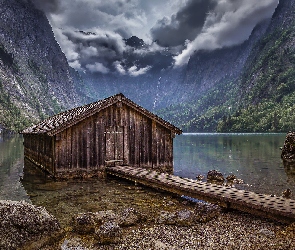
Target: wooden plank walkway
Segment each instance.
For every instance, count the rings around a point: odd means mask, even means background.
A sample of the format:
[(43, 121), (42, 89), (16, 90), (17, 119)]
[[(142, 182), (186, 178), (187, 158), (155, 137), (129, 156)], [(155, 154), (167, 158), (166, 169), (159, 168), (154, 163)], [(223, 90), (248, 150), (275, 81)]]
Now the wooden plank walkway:
[(287, 223), (295, 222), (295, 200), (290, 199), (286, 199), (282, 197), (271, 197), (270, 195), (260, 194), (253, 192), (243, 190), (239, 190), (235, 188), (207, 183), (199, 181), (158, 172), (141, 168), (137, 168), (129, 166), (116, 166), (112, 167), (107, 167), (106, 170), (107, 174), (115, 176), (143, 184), (150, 187), (170, 192), (174, 194), (187, 196), (220, 205), (222, 207), (239, 210), (260, 216)]

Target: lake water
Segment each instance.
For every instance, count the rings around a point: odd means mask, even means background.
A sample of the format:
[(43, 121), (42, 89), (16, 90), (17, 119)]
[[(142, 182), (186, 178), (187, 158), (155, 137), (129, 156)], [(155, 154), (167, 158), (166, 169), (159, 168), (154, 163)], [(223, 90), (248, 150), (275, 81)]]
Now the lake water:
[[(173, 205), (182, 204), (176, 198), (171, 197), (167, 200), (167, 194), (150, 190), (122, 180), (110, 179), (103, 181), (90, 181), (52, 182), (28, 163), (24, 164), (23, 151), (23, 140), (22, 136), (0, 137), (0, 199), (23, 200), (45, 207), (60, 220), (62, 225), (66, 225), (70, 220), (69, 214), (87, 211), (96, 211), (110, 209), (116, 209), (128, 205), (148, 212), (159, 211), (160, 207), (166, 206), (172, 209)], [(295, 171), (288, 167), (284, 167), (280, 157), (280, 148), (283, 144), (286, 134), (185, 134), (174, 138), (174, 167), (175, 175), (194, 179), (199, 174), (206, 176), (207, 172), (213, 169), (218, 170), (226, 176), (233, 173), (245, 183), (236, 187), (262, 193), (280, 195), (283, 190), (290, 188), (293, 192), (293, 199), (295, 190)]]
[(176, 137), (174, 143), (174, 164), (175, 174), (180, 176), (194, 179), (199, 174), (206, 176), (207, 172), (214, 169), (220, 171), (225, 176), (232, 173), (238, 178), (243, 180), (244, 184), (238, 187), (260, 193), (280, 195), (285, 188), (289, 188), (295, 192), (295, 172), (289, 167), (285, 167), (280, 157), (281, 152), (280, 148), (284, 143), (286, 134), (209, 134), (203, 133), (201, 134), (186, 134)]

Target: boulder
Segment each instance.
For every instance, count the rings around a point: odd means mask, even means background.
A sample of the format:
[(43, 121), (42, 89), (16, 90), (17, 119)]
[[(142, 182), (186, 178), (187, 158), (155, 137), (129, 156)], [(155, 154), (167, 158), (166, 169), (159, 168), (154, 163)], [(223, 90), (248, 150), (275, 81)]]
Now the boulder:
[(176, 225), (177, 223), (177, 217), (175, 212), (163, 211), (161, 211), (158, 218), (157, 217), (156, 221), (158, 224), (173, 225)]
[(233, 186), (235, 184), (244, 184), (244, 181), (242, 179), (238, 179), (234, 174), (230, 174), (226, 177), (227, 183), (225, 183), (229, 186)]
[(284, 161), (291, 162), (295, 162), (295, 132), (289, 132), (286, 136), (284, 144), (282, 148), (281, 157)]
[(200, 174), (196, 176), (196, 179), (200, 181), (204, 179), (204, 176)]
[(196, 215), (195, 211), (186, 209), (185, 209), (183, 210), (182, 210), (174, 212), (165, 211), (161, 211), (159, 216), (156, 221), (159, 224), (171, 225), (182, 226), (191, 226), (196, 224), (197, 222), (198, 224), (198, 217), (196, 217)]
[(282, 192), (282, 197), (288, 199), (292, 198), (291, 197), (292, 191), (288, 188)]
[(220, 215), (221, 209), (218, 205), (210, 204), (212, 203), (202, 202), (197, 202), (195, 206), (194, 212), (195, 214), (195, 220), (199, 222), (207, 222)]
[(222, 183), (226, 180), (225, 179), (222, 173), (216, 170), (210, 170), (207, 174), (207, 181), (210, 182), (218, 183)]
[(181, 210), (176, 213), (177, 223), (177, 225), (182, 226), (190, 226), (195, 224), (195, 215), (194, 211), (186, 209), (185, 210)]
[(60, 230), (60, 226), (56, 218), (48, 213), (44, 207), (38, 207), (23, 201), (16, 201), (0, 200), (0, 249), (16, 249), (28, 242), (33, 240), (41, 236), (47, 236), (51, 234)]
[(234, 174), (229, 174), (226, 178), (227, 181), (230, 182), (234, 182), (237, 178)]
[(70, 239), (65, 239), (62, 244), (61, 246), (61, 250), (85, 250), (89, 249), (85, 246), (85, 243), (81, 240), (83, 239), (77, 238), (68, 238)]

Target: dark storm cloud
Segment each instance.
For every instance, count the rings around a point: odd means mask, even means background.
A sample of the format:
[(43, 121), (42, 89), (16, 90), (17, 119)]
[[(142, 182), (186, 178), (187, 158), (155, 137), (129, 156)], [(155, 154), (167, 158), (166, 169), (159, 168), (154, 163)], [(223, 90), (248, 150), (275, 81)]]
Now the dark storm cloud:
[(223, 0), (221, 1), (215, 0), (217, 3), (216, 7), (208, 13), (207, 17), (201, 32), (192, 42), (187, 43), (187, 48), (181, 52), (178, 56), (175, 57), (175, 66), (181, 66), (187, 63), (192, 54), (199, 50), (212, 50), (220, 48), (227, 47), (239, 44), (248, 39), (254, 27), (259, 23), (267, 18), (271, 17), (275, 9), (278, 4), (278, 0)]
[[(40, 8), (44, 10), (52, 26), (56, 38), (72, 67), (79, 70), (104, 73), (116, 72), (122, 74), (136, 76), (154, 69), (157, 60), (146, 60), (154, 53), (161, 53), (165, 46), (169, 46), (170, 59), (173, 53), (176, 66), (186, 64), (193, 53), (201, 49), (215, 49), (240, 43), (249, 37), (250, 33), (257, 23), (266, 18), (271, 16), (279, 0), (160, 0), (110, 0), (106, 1), (96, 0), (32, 0)], [(123, 40), (132, 36), (136, 36), (144, 40), (149, 46), (142, 49), (127, 47)], [(151, 42), (158, 39), (158, 44)], [(125, 55), (132, 59), (126, 60)], [(76, 32), (80, 30), (85, 32)]]
[(99, 73), (106, 74), (111, 72), (123, 75), (129, 75), (135, 77), (144, 74), (152, 68), (145, 62), (143, 54), (144, 52), (149, 53), (148, 48), (141, 53), (138, 53), (138, 50), (132, 47), (127, 46), (124, 40), (119, 34), (112, 32), (107, 32), (99, 30), (85, 32), (85, 31), (60, 30), (56, 32), (58, 40), (62, 41), (62, 46), (67, 57), (70, 65), (74, 68), (81, 71), (89, 71), (93, 73)]
[(110, 71), (109, 68), (113, 63), (113, 62), (121, 59), (125, 50), (126, 50), (126, 46), (121, 36), (115, 33), (111, 32), (104, 32), (100, 30), (95, 30), (90, 32), (66, 30), (67, 31), (59, 30), (59, 40), (63, 42), (62, 47), (67, 48), (64, 52), (65, 52), (71, 66), (77, 69), (84, 70), (88, 69), (92, 72), (96, 72), (107, 73)]
[(196, 36), (200, 33), (204, 25), (208, 12), (212, 10), (216, 6), (216, 2), (213, 0), (189, 0), (186, 5), (170, 18), (166, 17), (158, 21), (158, 22), (151, 30), (153, 40), (157, 40), (160, 45), (165, 46), (176, 46), (184, 44), (185, 40), (194, 40)]
[(58, 11), (60, 6), (60, 1), (58, 0), (32, 0), (32, 1), (37, 8), (45, 12), (46, 13), (53, 13)]

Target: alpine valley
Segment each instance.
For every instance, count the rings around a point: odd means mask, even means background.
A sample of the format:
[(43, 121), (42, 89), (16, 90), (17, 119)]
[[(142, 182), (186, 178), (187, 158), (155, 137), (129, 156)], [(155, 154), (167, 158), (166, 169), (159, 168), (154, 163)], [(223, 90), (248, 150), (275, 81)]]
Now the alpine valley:
[[(140, 69), (152, 65), (144, 75), (122, 75), (111, 72), (104, 73), (78, 72), (70, 67), (64, 54), (55, 39), (54, 34), (45, 14), (34, 6), (30, 0), (0, 0), (1, 19), (0, 42), (0, 127), (14, 131), (19, 131), (31, 124), (63, 110), (78, 106), (122, 92), (127, 97), (179, 127), (185, 132), (285, 132), (293, 129), (295, 118), (295, 0), (281, 0), (271, 19), (264, 20), (254, 28), (250, 37), (241, 44), (211, 51), (197, 51), (190, 59), (187, 65), (177, 68), (173, 67), (173, 49), (168, 47), (158, 51), (146, 53), (151, 45), (147, 45), (140, 38), (133, 36), (123, 41), (129, 49), (124, 52), (125, 64), (130, 65), (137, 60)], [(141, 48), (141, 62), (132, 51)], [(86, 32), (77, 31), (84, 36), (92, 35)]]

